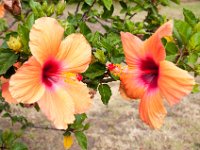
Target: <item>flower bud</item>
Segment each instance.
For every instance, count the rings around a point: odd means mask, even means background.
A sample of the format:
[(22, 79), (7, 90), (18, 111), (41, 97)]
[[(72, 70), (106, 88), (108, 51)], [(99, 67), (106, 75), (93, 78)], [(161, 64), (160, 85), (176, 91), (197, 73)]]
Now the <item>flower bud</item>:
[(62, 14), (66, 7), (66, 3), (60, 2), (59, 2), (57, 6), (56, 13), (57, 17), (58, 16)]
[(76, 77), (78, 81), (82, 81), (83, 80), (83, 76), (81, 74), (77, 74)]
[(200, 74), (200, 64), (199, 64), (195, 66), (195, 71), (199, 76)]
[(111, 63), (107, 65), (109, 71), (112, 71), (117, 67), (113, 64)]
[(122, 72), (126, 71), (127, 67), (128, 66), (123, 66), (119, 64), (111, 64), (113, 63), (109, 64), (108, 63), (107, 67), (111, 74), (112, 74), (117, 77), (120, 77), (122, 73)]
[(70, 135), (66, 135), (68, 136), (64, 136), (63, 142), (65, 150), (66, 149), (72, 148), (71, 147), (73, 143), (73, 137)]
[(17, 37), (15, 37), (11, 36), (7, 42), (8, 47), (17, 53), (19, 53), (21, 49), (22, 46), (21, 41), (19, 36)]
[(45, 13), (48, 7), (48, 5), (46, 1), (44, 1), (42, 5), (42, 9)]
[(51, 4), (47, 9), (47, 16), (50, 16), (54, 14), (54, 10), (55, 10), (54, 4)]

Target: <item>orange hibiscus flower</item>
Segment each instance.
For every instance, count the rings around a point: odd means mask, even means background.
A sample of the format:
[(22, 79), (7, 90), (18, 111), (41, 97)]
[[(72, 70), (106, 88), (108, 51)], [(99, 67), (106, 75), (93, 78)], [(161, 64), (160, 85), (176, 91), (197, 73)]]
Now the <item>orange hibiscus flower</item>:
[(123, 96), (128, 97), (134, 99), (138, 98), (141, 99), (139, 108), (140, 118), (148, 125), (153, 128), (160, 128), (163, 122), (165, 116), (167, 112), (163, 104), (163, 97), (168, 101), (171, 106), (179, 102), (185, 95), (189, 94), (193, 87), (194, 83), (194, 78), (185, 71), (177, 67), (172, 63), (165, 60), (166, 54), (165, 50), (162, 44), (161, 39), (163, 37), (172, 35), (173, 24), (171, 20), (160, 27), (150, 38), (145, 41), (142, 41), (137, 37), (129, 33), (121, 32), (121, 38), (128, 68), (124, 71), (120, 77), (121, 82), (121, 86), (120, 91)]
[[(77, 74), (84, 72), (87, 68), (91, 60), (91, 48), (89, 44), (82, 34), (72, 34), (67, 37), (62, 41), (64, 30), (55, 19), (47, 17), (42, 17), (44, 18), (37, 19), (30, 32), (30, 40), (29, 44), (31, 52), (33, 56), (19, 68), (15, 74), (11, 78), (9, 82), (9, 91), (14, 99), (18, 102), (26, 104), (29, 104), (37, 102), (39, 106), (46, 116), (52, 121), (56, 128), (61, 129), (66, 129), (68, 124), (73, 123), (74, 119), (75, 119), (74, 114), (84, 113), (90, 107), (92, 102), (89, 94), (89, 90), (85, 84), (81, 82), (77, 79)], [(5, 100), (8, 98), (5, 96)]]
[(5, 14), (4, 3), (2, 1), (0, 4), (0, 18), (3, 18)]

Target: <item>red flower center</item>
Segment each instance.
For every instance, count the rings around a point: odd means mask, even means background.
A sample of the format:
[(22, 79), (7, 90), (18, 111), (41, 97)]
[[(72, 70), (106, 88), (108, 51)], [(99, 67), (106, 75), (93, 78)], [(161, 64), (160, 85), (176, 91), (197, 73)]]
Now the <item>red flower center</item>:
[(42, 71), (42, 82), (48, 87), (52, 87), (53, 84), (57, 82), (58, 82), (60, 73), (60, 66), (59, 62), (54, 59), (50, 59), (46, 61), (43, 66)]
[(144, 84), (148, 86), (148, 88), (153, 89), (151, 88), (155, 88), (157, 87), (157, 83), (159, 74), (159, 67), (151, 57), (147, 57), (146, 59), (142, 60), (141, 59), (140, 68), (141, 72), (142, 72), (140, 76), (141, 80), (145, 83)]

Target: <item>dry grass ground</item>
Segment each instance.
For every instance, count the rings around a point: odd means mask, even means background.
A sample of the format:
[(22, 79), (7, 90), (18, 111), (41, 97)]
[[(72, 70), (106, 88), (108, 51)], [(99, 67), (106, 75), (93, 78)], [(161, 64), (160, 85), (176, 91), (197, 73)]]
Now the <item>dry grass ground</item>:
[[(138, 114), (138, 101), (128, 102), (122, 99), (118, 92), (119, 82), (114, 82), (109, 84), (111, 85), (113, 94), (109, 104), (107, 107), (102, 104), (99, 94), (95, 95), (93, 108), (88, 113), (88, 120), (91, 124), (91, 128), (87, 132), (89, 143), (89, 150), (200, 150), (200, 100), (200, 94), (192, 94), (182, 100), (181, 103), (171, 108), (167, 106), (168, 113), (163, 126), (160, 130), (153, 130), (140, 121)], [(30, 150), (64, 150), (62, 140), (62, 132), (40, 129), (27, 129), (23, 137), (23, 141), (27, 143)], [(33, 109), (20, 109), (19, 107), (13, 106), (13, 113), (25, 115), (31, 121), (40, 126), (50, 126), (50, 124), (41, 112), (37, 112)], [(161, 9), (162, 13), (172, 17), (181, 18), (181, 6), (186, 6), (192, 8), (200, 17), (200, 2), (196, 2), (196, 3), (179, 6), (172, 5), (171, 9)], [(11, 127), (10, 121), (0, 118), (0, 129)], [(72, 146), (72, 150), (80, 150), (76, 143)], [(14, 129), (17, 130), (19, 126), (15, 126)]]

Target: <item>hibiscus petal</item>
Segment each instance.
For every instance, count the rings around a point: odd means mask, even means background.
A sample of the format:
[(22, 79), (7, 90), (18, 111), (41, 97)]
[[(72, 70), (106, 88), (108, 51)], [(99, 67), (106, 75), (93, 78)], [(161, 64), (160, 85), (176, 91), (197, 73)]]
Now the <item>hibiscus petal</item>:
[[(146, 89), (145, 85), (140, 80), (138, 71), (136, 70), (127, 69), (127, 71), (122, 73), (120, 77), (121, 83), (123, 87), (123, 91), (127, 92), (126, 93), (126, 97), (127, 96), (133, 99), (140, 98), (142, 97)], [(122, 95), (123, 97), (123, 92)]]
[(72, 72), (81, 73), (85, 71), (88, 67), (89, 64), (91, 60), (91, 47), (85, 38), (82, 34), (72, 34), (68, 36), (62, 41), (62, 42), (60, 46), (59, 51), (57, 55), (57, 59), (62, 60), (63, 60), (66, 66), (67, 67), (65, 67), (68, 72)]
[(161, 62), (160, 63), (160, 69), (159, 74), (158, 85), (161, 91), (161, 92), (169, 103), (171, 105), (173, 105), (179, 102), (182, 98), (190, 93), (193, 88), (193, 86), (195, 83), (194, 79), (188, 72), (177, 67), (172, 63), (168, 61), (163, 61)]
[(72, 98), (75, 106), (75, 113), (78, 114), (84, 113), (91, 107), (92, 103), (92, 101), (89, 94), (89, 90), (85, 84), (81, 82), (80, 82), (76, 81), (78, 82), (67, 83), (66, 88), (66, 89), (68, 93)]
[(3, 84), (10, 81), (8, 80), (10, 79), (7, 79), (2, 76), (0, 78), (0, 83)]
[(0, 3), (0, 18), (3, 18), (5, 14), (4, 3)]
[(17, 104), (17, 102), (11, 95), (9, 89), (9, 82), (5, 82), (2, 86), (2, 97), (4, 97), (5, 101), (9, 103)]
[(140, 59), (143, 55), (143, 43), (139, 38), (135, 36), (130, 33), (126, 32), (125, 34), (125, 32), (121, 32), (121, 38), (124, 52), (125, 56), (126, 62), (127, 63), (129, 67), (136, 67), (134, 66), (138, 64), (139, 57)]
[(142, 98), (140, 104), (139, 108), (140, 118), (147, 124), (151, 127), (154, 128), (160, 128), (163, 123), (164, 118), (166, 115), (166, 110), (163, 104), (162, 98), (160, 94), (159, 90), (155, 89), (154, 91), (146, 92)]
[(166, 23), (161, 26), (151, 37), (144, 42), (144, 48), (146, 55), (146, 56), (151, 57), (153, 58), (156, 63), (158, 63), (163, 60), (165, 59), (166, 55), (165, 49), (162, 43), (161, 38), (163, 38), (165, 36), (170, 36), (172, 35), (173, 27), (173, 23), (174, 22), (170, 21)]
[(167, 36), (171, 36), (172, 35), (173, 27), (173, 21), (171, 20), (165, 23), (160, 27), (159, 27), (155, 33), (156, 35), (157, 33), (160, 37), (161, 38)]
[(123, 84), (121, 82), (120, 84), (119, 91), (121, 96), (126, 100), (131, 100), (127, 95)]
[(41, 82), (41, 66), (36, 60), (34, 57), (31, 57), (28, 61), (23, 64), (11, 78), (9, 84), (10, 82), (10, 85), (9, 90), (13, 98), (22, 103), (29, 103), (27, 104), (33, 103), (40, 99), (44, 92), (44, 87)]
[(53, 123), (57, 129), (67, 129), (68, 125), (69, 124), (73, 123), (74, 119), (75, 121), (74, 112), (75, 114), (74, 104), (71, 96), (66, 92), (64, 88), (58, 88), (54, 91), (46, 91), (44, 95), (42, 97), (38, 102), (39, 106), (44, 114), (46, 115), (49, 120), (53, 122)]
[(29, 44), (31, 52), (40, 63), (41, 64), (43, 64), (44, 61), (50, 57), (55, 57), (57, 53), (63, 36), (64, 30), (61, 26), (56, 20), (57, 19), (46, 17), (42, 17), (44, 18), (37, 19), (30, 32), (30, 40)]

